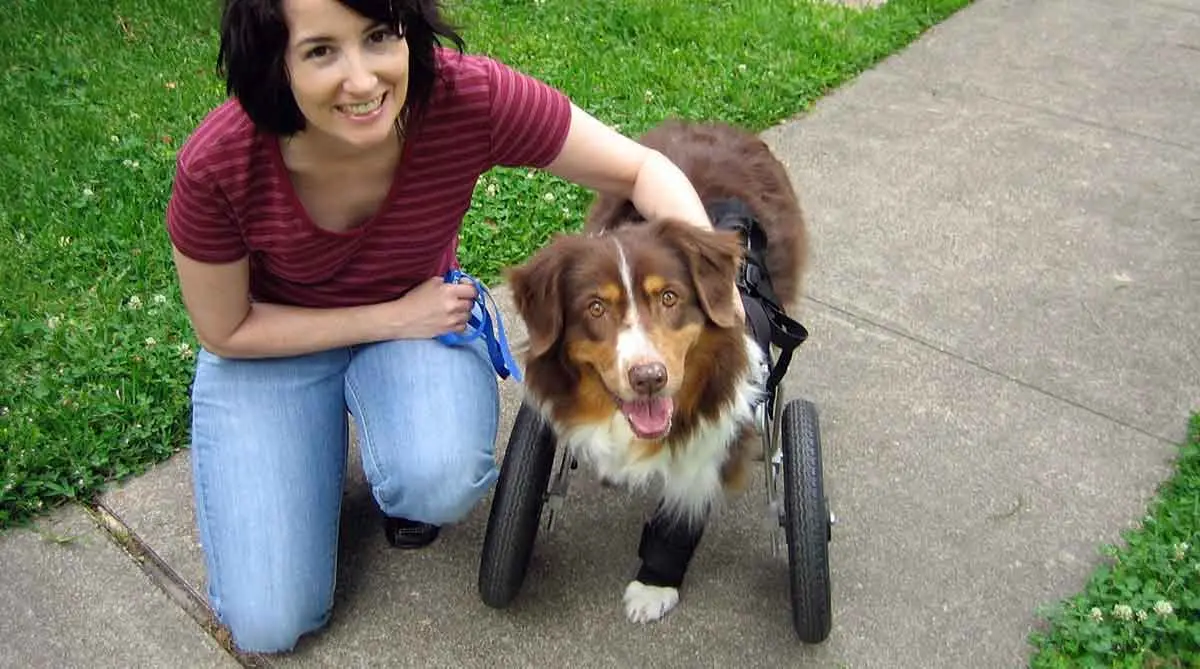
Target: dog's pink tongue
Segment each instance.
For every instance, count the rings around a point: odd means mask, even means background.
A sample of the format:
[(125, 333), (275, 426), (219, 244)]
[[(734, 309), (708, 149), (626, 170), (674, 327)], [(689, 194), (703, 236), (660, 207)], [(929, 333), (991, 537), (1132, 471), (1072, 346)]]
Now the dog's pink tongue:
[(673, 400), (669, 398), (648, 398), (629, 401), (623, 403), (622, 409), (636, 434), (642, 438), (660, 437), (669, 429), (673, 410)]

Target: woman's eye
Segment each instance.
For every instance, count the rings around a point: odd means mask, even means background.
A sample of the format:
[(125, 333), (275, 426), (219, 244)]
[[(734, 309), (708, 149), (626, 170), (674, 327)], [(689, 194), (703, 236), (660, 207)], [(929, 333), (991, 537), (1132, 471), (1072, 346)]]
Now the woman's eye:
[(606, 309), (602, 301), (598, 300), (594, 300), (588, 304), (588, 314), (594, 318), (598, 318), (604, 315), (606, 311)]
[(312, 48), (306, 52), (305, 57), (307, 59), (317, 59), (322, 58), (332, 52), (329, 46), (321, 45)]
[(399, 38), (401, 33), (395, 30), (388, 28), (381, 28), (374, 31), (368, 35), (368, 40), (373, 43), (377, 44)]
[(676, 305), (678, 301), (678, 296), (674, 291), (666, 290), (661, 295), (661, 301), (664, 307), (672, 307)]

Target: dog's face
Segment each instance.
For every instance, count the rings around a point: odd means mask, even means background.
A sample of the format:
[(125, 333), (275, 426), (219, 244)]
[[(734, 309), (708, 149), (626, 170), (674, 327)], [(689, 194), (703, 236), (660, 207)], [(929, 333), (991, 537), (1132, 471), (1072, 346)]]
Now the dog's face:
[(742, 327), (734, 306), (734, 277), (743, 252), (736, 234), (695, 228), (687, 224), (667, 221), (623, 226), (602, 236), (559, 236), (525, 263), (507, 273), (517, 307), (529, 330), (527, 373), (530, 390), (541, 398), (558, 397), (570, 406), (573, 421), (605, 421), (616, 408), (624, 415), (636, 437), (651, 440), (663, 439), (670, 431), (677, 400), (684, 386), (689, 355), (715, 355), (698, 346), (706, 329)]

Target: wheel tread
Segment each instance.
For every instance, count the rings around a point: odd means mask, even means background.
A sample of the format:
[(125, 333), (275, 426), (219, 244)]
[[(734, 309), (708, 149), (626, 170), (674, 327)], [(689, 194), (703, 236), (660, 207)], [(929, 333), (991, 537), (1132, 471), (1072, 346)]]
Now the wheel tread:
[(785, 526), (789, 557), (793, 623), (797, 635), (806, 643), (820, 643), (828, 637), (831, 627), (831, 596), (828, 557), (829, 523), (830, 519), (824, 494), (819, 425), (816, 408), (810, 401), (796, 399), (788, 403), (783, 411), (781, 436), (783, 447)]

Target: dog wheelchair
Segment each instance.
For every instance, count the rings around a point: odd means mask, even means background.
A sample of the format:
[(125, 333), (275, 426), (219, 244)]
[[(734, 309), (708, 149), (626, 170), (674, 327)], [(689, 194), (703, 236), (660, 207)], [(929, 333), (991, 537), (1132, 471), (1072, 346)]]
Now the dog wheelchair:
[[(818, 412), (813, 402), (797, 398), (784, 403), (780, 386), (794, 350), (808, 338), (804, 327), (787, 316), (777, 302), (763, 261), (766, 238), (747, 208), (736, 201), (726, 201), (711, 211), (715, 227), (739, 230), (748, 253), (737, 277), (749, 331), (764, 353), (766, 386), (755, 409), (755, 428), (762, 441), (765, 491), (771, 525), (771, 552), (776, 558), (786, 551), (794, 632), (805, 643), (822, 643), (831, 631), (831, 594), (828, 555), (833, 520), (824, 491)], [(524, 402), (518, 412), (500, 469), (487, 524), (478, 577), (478, 589), (483, 602), (493, 608), (507, 608), (521, 589), (539, 531), (552, 531), (562, 515), (572, 473), (579, 465), (567, 448), (559, 449), (552, 430), (536, 408)]]

